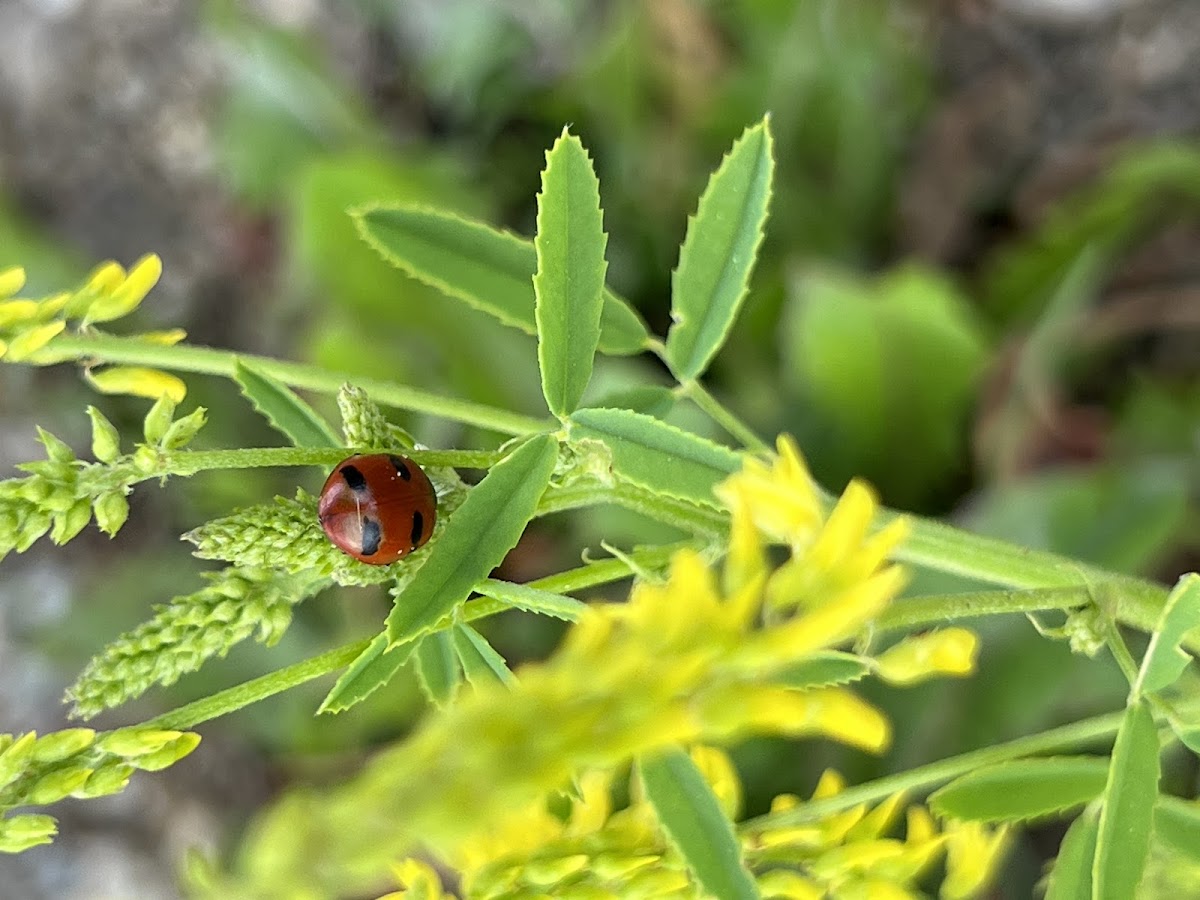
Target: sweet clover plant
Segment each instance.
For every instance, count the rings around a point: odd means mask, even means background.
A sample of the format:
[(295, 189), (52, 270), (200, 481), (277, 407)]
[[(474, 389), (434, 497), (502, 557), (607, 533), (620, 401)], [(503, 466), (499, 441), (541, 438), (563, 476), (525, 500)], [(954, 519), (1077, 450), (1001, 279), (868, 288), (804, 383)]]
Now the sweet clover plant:
[[(702, 385), (745, 299), (771, 201), (774, 160), (769, 120), (746, 129), (710, 180), (690, 221), (672, 281), (672, 324), (661, 341), (607, 284), (600, 187), (584, 145), (566, 130), (547, 154), (533, 242), (432, 208), (378, 204), (351, 211), (363, 239), (399, 270), (536, 337), (546, 415), (532, 416), (369, 378), (356, 381), (307, 365), (189, 345), (181, 331), (119, 335), (100, 329), (134, 311), (161, 275), (153, 255), (126, 270), (107, 262), (78, 289), (27, 299), (20, 268), (0, 272), (0, 358), (25, 366), (75, 362), (94, 389), (154, 400), (135, 444), (93, 406), (91, 461), (42, 430), (47, 459), (22, 465), (25, 476), (0, 482), (0, 559), (45, 537), (62, 545), (94, 521), (110, 536), (126, 523), (129, 493), (143, 482), (249, 467), (305, 465), (327, 470), (354, 451), (401, 451), (425, 468), (438, 493), (438, 523), (427, 545), (390, 566), (368, 566), (334, 549), (318, 525), (315, 498), (304, 491), (197, 525), (187, 536), (197, 556), (227, 565), (100, 650), (66, 693), (73, 715), (87, 719), (185, 676), (249, 637), (271, 646), (288, 629), (294, 607), (332, 586), (387, 584), (395, 603), (375, 637), (328, 651), (127, 728), (0, 735), (0, 849), (13, 853), (51, 841), (57, 826), (43, 806), (121, 791), (135, 770), (161, 770), (197, 748), (202, 724), (314, 679), (341, 672), (319, 708), (329, 725), (411, 665), (432, 707), (415, 731), (333, 786), (286, 793), (263, 812), (232, 862), (191, 858), (184, 881), (200, 897), (468, 897), (966, 898), (981, 895), (1003, 870), (1005, 850), (1024, 821), (1073, 819), (1046, 885), (1048, 898), (1133, 897), (1154, 858), (1200, 863), (1200, 804), (1159, 790), (1159, 754), (1176, 745), (1200, 752), (1200, 709), (1179, 686), (1200, 642), (1200, 578), (1189, 574), (1173, 589), (885, 510), (860, 480), (833, 497), (815, 483), (793, 438), (762, 439)], [(972, 675), (980, 640), (957, 619), (1065, 612), (1061, 629), (1041, 628), (1084, 654), (1111, 654), (1130, 683), (1125, 709), (853, 785), (829, 770), (813, 790), (778, 796), (764, 815), (743, 818), (739, 774), (721, 747), (749, 735), (818, 736), (874, 753), (890, 746), (898, 729), (856, 686), (895, 691), (927, 679)], [(492, 577), (535, 517), (612, 503), (679, 529), (681, 542), (621, 549), (525, 584)], [(186, 410), (184, 373), (227, 376), (292, 447), (187, 450), (207, 411)], [(570, 622), (557, 651), (514, 672), (472, 623), (510, 608)], [(657, 356), (676, 380), (673, 389), (646, 386), (603, 405), (582, 405), (596, 354)], [(498, 450), (426, 449), (382, 414), (383, 406), (421, 412), (508, 436)], [(904, 593), (911, 566), (971, 577), (995, 589), (920, 597)], [(665, 411), (688, 400), (730, 437), (724, 444), (666, 422)], [(625, 601), (581, 603), (573, 593), (633, 577)], [(295, 392), (337, 394), (340, 432)], [(1148, 634), (1139, 660), (1121, 629)], [(487, 471), (470, 487), (457, 470)]]

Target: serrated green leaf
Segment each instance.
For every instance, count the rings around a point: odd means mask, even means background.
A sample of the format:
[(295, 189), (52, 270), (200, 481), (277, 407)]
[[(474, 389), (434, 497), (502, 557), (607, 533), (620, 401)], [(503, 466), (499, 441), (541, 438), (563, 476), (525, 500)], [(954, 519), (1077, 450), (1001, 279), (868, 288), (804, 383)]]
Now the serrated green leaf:
[(668, 839), (680, 852), (692, 873), (709, 894), (722, 900), (759, 897), (757, 886), (742, 862), (741, 849), (732, 824), (722, 810), (719, 802), (698, 768), (688, 754), (679, 749), (672, 749), (639, 761), (640, 775), (646, 794)]
[(569, 434), (572, 441), (601, 440), (610, 450), (613, 471), (628, 481), (652, 491), (712, 506), (720, 506), (712, 491), (715, 486), (741, 467), (741, 458), (735, 451), (646, 415), (620, 409), (587, 408), (576, 411), (570, 418)]
[(1186, 857), (1196, 864), (1200, 864), (1200, 803), (1195, 800), (1184, 800), (1169, 796), (1160, 796), (1154, 812), (1154, 840), (1175, 853)]
[[(353, 213), (361, 235), (389, 262), (420, 281), (493, 316), (505, 324), (536, 335), (533, 277), (537, 268), (537, 256), (532, 242), (472, 220), (419, 206), (397, 205), (363, 208)], [(611, 290), (605, 289), (598, 350), (610, 355), (633, 355), (645, 350), (649, 341), (649, 333), (637, 313)]]
[(672, 324), (666, 341), (666, 359), (676, 377), (682, 381), (698, 379), (725, 340), (745, 296), (767, 218), (773, 172), (772, 139), (767, 118), (747, 129), (734, 145), (706, 186), (696, 213), (689, 223), (678, 266), (672, 276)]
[(1113, 747), (1093, 863), (1093, 897), (1097, 900), (1124, 900), (1135, 897), (1148, 855), (1160, 772), (1159, 747), (1154, 720), (1147, 701), (1139, 697), (1128, 705)]
[(1185, 636), (1200, 625), (1200, 575), (1192, 573), (1182, 576), (1167, 599), (1144, 655), (1136, 689), (1142, 692), (1161, 691), (1176, 681), (1191, 660), (1191, 656), (1182, 649), (1180, 645)]
[(488, 575), (515, 545), (532, 517), (549, 481), (557, 456), (557, 444), (552, 435), (534, 436), (494, 467), (451, 515), (440, 537), (429, 545), (429, 555), (397, 598), (387, 621), (387, 635), (392, 644), (404, 642), (420, 635), (467, 598), (476, 584)]
[(475, 585), (475, 591), (484, 596), (490, 597), (524, 611), (551, 616), (568, 621), (577, 621), (587, 607), (585, 603), (567, 596), (523, 585), (491, 579), (487, 579)]
[(452, 629), (453, 643), (464, 673), (468, 681), (477, 687), (496, 682), (511, 686), (516, 684), (516, 679), (503, 658), (477, 630), (464, 623), (456, 623)]
[(1045, 900), (1092, 900), (1092, 868), (1098, 829), (1098, 813), (1089, 807), (1072, 823), (1063, 840), (1051, 873)]
[(535, 295), (535, 318), (538, 334), (538, 357), (544, 395), (550, 411), (561, 418), (576, 409), (589, 381), (599, 338), (606, 264), (604, 255), (607, 237), (604, 233), (598, 182), (591, 161), (580, 140), (565, 130), (547, 154), (547, 163), (542, 175), (542, 191), (538, 194), (537, 233), (534, 243), (538, 269), (533, 279)]
[(632, 387), (615, 390), (604, 395), (591, 405), (600, 408), (615, 408), (626, 409), (663, 419), (674, 409), (676, 402), (676, 395), (671, 389), (661, 385), (638, 385)]
[(451, 637), (446, 630), (425, 635), (416, 643), (415, 662), (419, 682), (427, 698), (438, 708), (443, 708), (452, 703), (462, 678), (462, 673)]
[(930, 806), (938, 815), (983, 822), (1023, 821), (1050, 815), (1090, 801), (1103, 793), (1108, 771), (1108, 760), (1099, 757), (1078, 756), (1015, 760), (984, 767), (949, 783), (928, 797)]
[(343, 445), (329, 424), (290, 388), (269, 374), (239, 359), (235, 361), (233, 376), (242, 393), (271, 426), (284, 435), (295, 447), (316, 448), (335, 448)]
[(799, 662), (773, 675), (771, 680), (775, 683), (795, 689), (805, 689), (849, 683), (865, 676), (871, 671), (869, 664), (858, 656), (838, 651), (819, 651), (808, 656)]
[(347, 668), (329, 692), (318, 708), (317, 713), (337, 713), (345, 711), (363, 700), (380, 687), (389, 682), (399, 669), (411, 658), (416, 646), (416, 642), (407, 642), (388, 651), (387, 633), (380, 633), (371, 643)]

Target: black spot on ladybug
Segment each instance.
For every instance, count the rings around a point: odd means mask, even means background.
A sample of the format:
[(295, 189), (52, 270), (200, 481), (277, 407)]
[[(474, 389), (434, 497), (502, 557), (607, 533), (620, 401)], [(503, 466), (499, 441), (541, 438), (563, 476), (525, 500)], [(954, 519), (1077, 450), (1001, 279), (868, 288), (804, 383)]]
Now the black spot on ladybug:
[(411, 480), (411, 475), (410, 471), (402, 458), (394, 455), (389, 455), (389, 459), (399, 475), (403, 480), (407, 481)]
[(423, 531), (423, 519), (422, 514), (418, 511), (414, 511), (411, 536), (411, 542), (414, 547), (420, 543)]
[(348, 486), (357, 493), (366, 490), (367, 486), (366, 479), (360, 470), (352, 465), (344, 465), (340, 471), (342, 476)]
[(362, 521), (362, 548), (361, 552), (363, 556), (372, 556), (378, 552), (382, 539), (382, 531), (378, 521), (365, 517)]

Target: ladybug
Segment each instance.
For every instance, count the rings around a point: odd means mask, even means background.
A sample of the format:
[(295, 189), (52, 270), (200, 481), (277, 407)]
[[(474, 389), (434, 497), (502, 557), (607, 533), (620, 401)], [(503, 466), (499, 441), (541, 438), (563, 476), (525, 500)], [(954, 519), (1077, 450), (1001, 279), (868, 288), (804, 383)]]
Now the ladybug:
[(326, 481), (320, 493), (318, 509), (322, 529), (333, 544), (353, 558), (372, 565), (385, 565), (394, 562), (420, 547), (430, 538), (436, 518), (436, 492), (423, 470), (409, 458), (393, 454), (353, 455), (337, 465)]

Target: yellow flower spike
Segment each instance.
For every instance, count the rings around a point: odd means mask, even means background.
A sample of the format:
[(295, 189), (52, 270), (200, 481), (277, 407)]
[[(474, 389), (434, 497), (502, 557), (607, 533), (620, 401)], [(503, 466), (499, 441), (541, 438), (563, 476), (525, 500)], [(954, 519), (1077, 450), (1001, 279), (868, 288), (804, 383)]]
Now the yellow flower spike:
[(920, 844), (930, 841), (938, 837), (937, 829), (933, 819), (927, 808), (923, 806), (915, 805), (908, 807), (906, 814), (906, 839), (907, 843)]
[(96, 267), (88, 277), (83, 289), (97, 295), (104, 295), (114, 290), (125, 280), (126, 276), (124, 268), (114, 261), (108, 261)]
[(762, 576), (766, 570), (766, 559), (759, 533), (755, 527), (752, 513), (744, 496), (737, 494), (730, 497), (731, 528), (728, 552), (723, 569), (723, 586), (726, 594), (732, 595)]
[(884, 839), (880, 840), (858, 841), (837, 846), (825, 851), (810, 863), (810, 869), (814, 875), (823, 880), (835, 880), (851, 874), (868, 874), (880, 865), (901, 855), (904, 850), (904, 844), (898, 840)]
[(939, 895), (942, 900), (965, 900), (980, 893), (993, 878), (1009, 844), (1010, 827), (1006, 825), (989, 832), (983, 824), (974, 822), (951, 822), (946, 827), (946, 876)]
[(846, 836), (851, 840), (861, 840), (878, 838), (884, 835), (897, 820), (905, 800), (905, 793), (901, 791), (891, 795), (878, 805), (873, 808)]
[(839, 900), (921, 900), (925, 896), (918, 892), (910, 891), (887, 880), (870, 878), (864, 879), (856, 878), (839, 885), (834, 895)]
[(33, 300), (23, 299), (0, 301), (0, 329), (8, 329), (18, 325), (33, 321), (37, 318), (39, 310), (39, 303)]
[(856, 635), (885, 609), (902, 588), (908, 576), (898, 567), (891, 567), (854, 586), (817, 609), (751, 636), (737, 654), (736, 664), (751, 669), (766, 665), (790, 662), (814, 651), (831, 647)]
[(777, 869), (768, 872), (757, 880), (760, 894), (765, 900), (820, 900), (827, 896), (822, 886), (794, 872), (784, 869)]
[(107, 394), (139, 396), (154, 399), (165, 395), (178, 404), (183, 400), (186, 394), (186, 386), (182, 380), (175, 376), (160, 370), (140, 367), (124, 366), (110, 366), (97, 371), (85, 369), (85, 378), (97, 391)]
[(878, 507), (875, 492), (864, 482), (854, 478), (846, 487), (819, 534), (805, 554), (807, 560), (820, 569), (834, 569), (850, 561), (866, 539), (868, 530)]
[(806, 546), (820, 525), (822, 517), (819, 496), (794, 440), (781, 435), (777, 441), (778, 455), (769, 463), (759, 459), (747, 458), (741, 471), (733, 475), (717, 488), (717, 496), (732, 510), (739, 496), (751, 513), (756, 527), (772, 541), (798, 547)]
[(47, 345), (55, 337), (65, 329), (65, 321), (54, 321), (49, 323), (24, 330), (11, 339), (7, 347), (6, 358), (12, 362), (20, 362), (25, 360)]
[(26, 274), (23, 268), (19, 267), (0, 268), (0, 301), (17, 293), (25, 285)]
[(851, 692), (840, 688), (828, 688), (799, 692), (787, 689), (746, 684), (738, 684), (707, 692), (694, 703), (694, 710), (705, 732), (731, 737), (754, 733), (781, 734), (794, 736), (823, 735), (847, 744), (880, 753), (889, 745), (891, 737), (890, 723), (880, 712)]
[(426, 863), (409, 858), (393, 867), (396, 879), (402, 886), (401, 890), (388, 895), (380, 900), (388, 898), (403, 898), (403, 900), (441, 900), (446, 896), (442, 890), (441, 881), (434, 869)]
[(893, 685), (906, 686), (941, 675), (964, 676), (974, 672), (978, 648), (978, 637), (972, 632), (963, 628), (954, 627), (939, 631), (908, 637), (887, 650), (876, 659), (876, 670), (879, 677)]
[(102, 291), (100, 296), (88, 307), (83, 324), (111, 321), (126, 316), (135, 310), (161, 277), (162, 263), (157, 255), (151, 254), (141, 258), (121, 281), (109, 289)]
[(896, 857), (883, 862), (873, 870), (875, 874), (894, 882), (915, 882), (928, 870), (943, 852), (946, 841), (945, 836), (939, 836), (919, 844), (915, 844), (907, 840), (902, 845), (904, 851)]
[(845, 788), (845, 777), (835, 769), (826, 769), (820, 777), (811, 798), (813, 800), (827, 799), (841, 793)]
[(699, 745), (692, 748), (689, 754), (716, 797), (722, 810), (728, 818), (735, 821), (739, 818), (742, 806), (742, 786), (736, 770), (727, 754), (717, 748)]
[(599, 831), (607, 820), (611, 813), (611, 773), (597, 770), (586, 773), (577, 779), (581, 797), (573, 803), (566, 831), (569, 836), (583, 836)]

